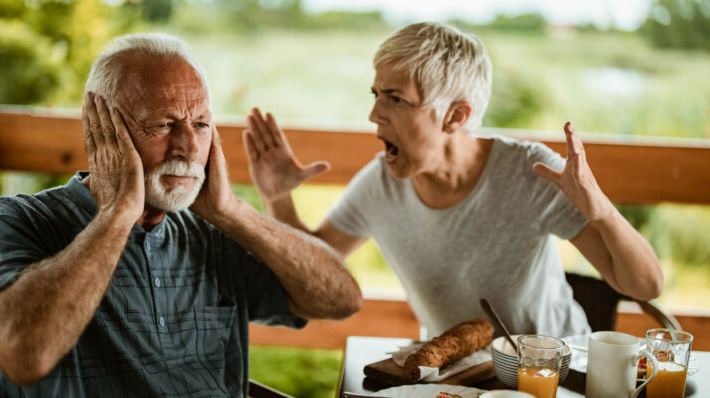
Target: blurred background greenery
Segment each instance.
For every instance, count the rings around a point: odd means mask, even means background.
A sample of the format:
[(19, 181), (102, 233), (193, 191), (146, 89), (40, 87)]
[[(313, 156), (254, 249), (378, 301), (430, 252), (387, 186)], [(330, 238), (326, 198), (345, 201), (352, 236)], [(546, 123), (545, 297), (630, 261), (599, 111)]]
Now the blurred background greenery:
[[(372, 102), (369, 88), (374, 76), (370, 60), (380, 42), (407, 21), (394, 22), (379, 11), (309, 11), (300, 0), (0, 0), (0, 104), (78, 109), (91, 62), (110, 38), (127, 32), (164, 31), (184, 37), (207, 72), (212, 87), (213, 111), (223, 121), (245, 116), (254, 105), (274, 113), (284, 125), (372, 129), (366, 122)], [(494, 63), (494, 91), (483, 126), (558, 132), (565, 121), (572, 120), (584, 139), (649, 141), (661, 137), (696, 140), (706, 146), (710, 137), (710, 0), (646, 0), (646, 18), (633, 28), (624, 30), (590, 23), (560, 24), (539, 13), (502, 13), (487, 22), (475, 22), (463, 13), (446, 21), (483, 38)], [(710, 213), (709, 207), (662, 204), (651, 206), (619, 206), (622, 213), (647, 237), (662, 260), (667, 283), (660, 301), (670, 307), (706, 311), (710, 306)], [(298, 397), (333, 397), (341, 354), (334, 351), (266, 347), (251, 347), (252, 377)], [(401, 287), (371, 241), (348, 259), (349, 267), (368, 294), (402, 297)], [(295, 192), (297, 207), (306, 220), (314, 226), (341, 194), (343, 187), (306, 185)], [(0, 194), (33, 193), (65, 182), (69, 177), (0, 171)], [(593, 274), (591, 267), (566, 241), (559, 244), (566, 268)], [(249, 185), (234, 185), (235, 192), (263, 211), (258, 193)]]

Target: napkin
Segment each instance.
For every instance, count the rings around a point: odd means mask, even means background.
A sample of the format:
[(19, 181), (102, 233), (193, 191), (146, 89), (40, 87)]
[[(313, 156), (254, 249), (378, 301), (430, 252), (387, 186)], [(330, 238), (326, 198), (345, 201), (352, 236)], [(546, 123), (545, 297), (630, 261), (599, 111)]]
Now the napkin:
[[(440, 381), (466, 370), (472, 367), (492, 360), (490, 345), (486, 347), (442, 368), (436, 368), (420, 366), (421, 381), (433, 382)], [(399, 351), (391, 353), (393, 361), (399, 366), (403, 367), (407, 358), (418, 350), (425, 343), (415, 343), (409, 346), (400, 347)]]

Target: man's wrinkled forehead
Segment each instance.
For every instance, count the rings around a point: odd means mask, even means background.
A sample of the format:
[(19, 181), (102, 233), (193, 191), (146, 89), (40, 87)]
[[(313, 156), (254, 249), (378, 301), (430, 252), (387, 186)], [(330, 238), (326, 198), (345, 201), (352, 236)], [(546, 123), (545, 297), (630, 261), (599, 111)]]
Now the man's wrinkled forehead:
[(178, 96), (187, 100), (197, 100), (206, 101), (209, 107), (209, 88), (206, 81), (193, 64), (178, 56), (159, 56), (135, 53), (126, 55), (124, 62), (122, 81), (124, 82), (119, 91), (119, 97), (141, 97), (146, 96), (171, 98)]

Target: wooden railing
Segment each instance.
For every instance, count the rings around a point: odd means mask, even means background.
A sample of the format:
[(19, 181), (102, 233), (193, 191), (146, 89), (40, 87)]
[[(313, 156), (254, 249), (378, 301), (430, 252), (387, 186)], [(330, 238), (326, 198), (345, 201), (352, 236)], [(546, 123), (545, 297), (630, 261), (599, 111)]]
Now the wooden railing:
[[(653, 143), (605, 142), (586, 140), (585, 145), (588, 161), (602, 190), (616, 203), (643, 204), (668, 202), (692, 204), (710, 204), (710, 144), (705, 141), (673, 140)], [(81, 123), (77, 113), (71, 116), (53, 116), (41, 111), (0, 111), (0, 170), (32, 171), (59, 174), (71, 174), (80, 169), (86, 169), (87, 162), (83, 147)], [(250, 328), (252, 343), (261, 344), (329, 348), (343, 347), (347, 335), (393, 336), (419, 338), (419, 326), (407, 303), (400, 300), (381, 300), (367, 299), (361, 312), (343, 322), (316, 321), (311, 323), (302, 331), (254, 326)], [(286, 128), (286, 133), (294, 150), (304, 163), (324, 159), (331, 163), (331, 171), (315, 178), (309, 182), (343, 185), (384, 146), (369, 131), (336, 131)], [(226, 123), (218, 125), (231, 178), (234, 182), (250, 183), (245, 156), (241, 140), (241, 133), (245, 126), (239, 123)], [(694, 315), (678, 316), (682, 326), (696, 335), (695, 348), (710, 350), (710, 317)], [(541, 135), (549, 138), (549, 133), (487, 129), (484, 133), (509, 135), (541, 141), (564, 156), (565, 146), (562, 132), (556, 139), (540, 139)], [(641, 314), (626, 312), (619, 315), (618, 328), (631, 331), (648, 329), (654, 322)]]

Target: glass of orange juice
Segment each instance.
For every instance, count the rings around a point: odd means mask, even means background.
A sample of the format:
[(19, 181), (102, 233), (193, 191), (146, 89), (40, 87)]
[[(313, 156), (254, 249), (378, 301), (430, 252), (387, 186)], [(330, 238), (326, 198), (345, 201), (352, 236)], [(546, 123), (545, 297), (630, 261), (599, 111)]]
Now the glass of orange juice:
[[(658, 361), (658, 371), (656, 377), (646, 385), (646, 394), (648, 398), (682, 398), (684, 394), (686, 378), (692, 345), (693, 336), (686, 332), (670, 329), (651, 329), (646, 332), (646, 341), (647, 349)], [(651, 373), (650, 364), (647, 364), (647, 374)]]
[(562, 340), (553, 337), (541, 335), (523, 335), (518, 338), (518, 390), (532, 394), (537, 398), (555, 398), (559, 379), (559, 372), (565, 344)]

